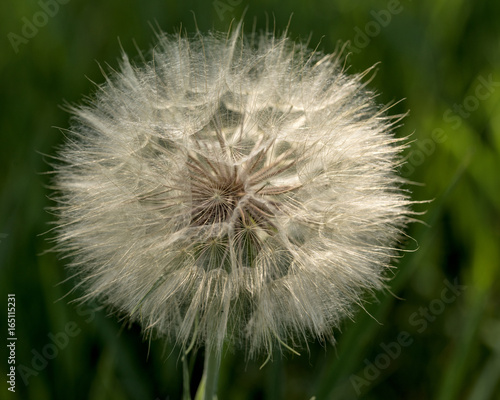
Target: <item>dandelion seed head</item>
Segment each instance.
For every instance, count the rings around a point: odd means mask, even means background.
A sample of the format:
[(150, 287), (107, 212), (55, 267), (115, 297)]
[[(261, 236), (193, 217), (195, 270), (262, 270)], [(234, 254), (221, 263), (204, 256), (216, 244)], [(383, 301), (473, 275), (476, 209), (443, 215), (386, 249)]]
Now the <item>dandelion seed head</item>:
[(410, 201), (397, 174), (403, 142), (392, 134), (395, 118), (385, 116), (387, 109), (375, 106), (374, 95), (365, 88), (363, 74), (346, 75), (338, 55), (325, 55), (271, 34), (243, 35), (238, 27), (233, 34), (199, 34), (194, 37), (159, 35), (151, 61), (136, 65), (123, 55), (119, 72), (112, 72), (87, 104), (73, 108), (74, 118), (56, 168), (58, 250), (71, 256), (70, 270), (77, 276), (87, 299), (96, 299), (142, 325), (144, 331), (168, 337), (186, 347), (191, 341), (220, 347), (226, 341), (246, 347), (251, 355), (288, 343), (295, 347), (308, 338), (333, 339), (333, 330), (345, 317), (350, 317), (367, 292), (383, 288), (399, 238), (409, 219)]

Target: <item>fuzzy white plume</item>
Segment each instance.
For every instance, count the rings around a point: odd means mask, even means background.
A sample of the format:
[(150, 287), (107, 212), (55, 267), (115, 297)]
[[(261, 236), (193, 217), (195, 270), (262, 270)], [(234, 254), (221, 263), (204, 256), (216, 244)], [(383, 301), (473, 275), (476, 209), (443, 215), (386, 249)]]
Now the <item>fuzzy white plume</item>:
[(220, 347), (225, 340), (246, 346), (252, 355), (258, 350), (271, 351), (273, 344), (296, 346), (306, 337), (332, 338), (332, 331), (362, 300), (364, 292), (382, 288), (401, 232), (408, 220), (410, 202), (396, 173), (403, 144), (390, 132), (395, 119), (385, 116), (386, 109), (375, 107), (372, 94), (364, 88), (361, 75), (346, 76), (336, 55), (324, 55), (270, 34), (244, 36), (238, 28), (232, 35), (160, 36), (151, 61), (136, 67), (124, 54), (120, 72), (113, 72), (86, 106), (77, 107), (67, 142), (58, 155), (64, 161), (56, 167), (58, 230), (58, 248), (72, 257), (70, 266), (86, 291), (85, 299), (96, 298), (121, 314), (140, 322), (145, 331), (168, 336), (186, 346), (190, 341)]

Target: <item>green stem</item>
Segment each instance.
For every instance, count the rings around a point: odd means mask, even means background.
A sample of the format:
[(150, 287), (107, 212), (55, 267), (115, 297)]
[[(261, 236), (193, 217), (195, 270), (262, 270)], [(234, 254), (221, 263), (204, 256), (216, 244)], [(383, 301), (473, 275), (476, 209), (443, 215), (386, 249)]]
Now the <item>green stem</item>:
[(189, 374), (189, 370), (187, 356), (187, 352), (185, 352), (182, 357), (183, 382), (183, 396), (182, 400), (191, 400), (190, 389)]
[(212, 400), (216, 394), (217, 384), (219, 372), (220, 362), (220, 354), (208, 344), (207, 345), (205, 351), (205, 357), (203, 377), (204, 385), (204, 395), (203, 400)]

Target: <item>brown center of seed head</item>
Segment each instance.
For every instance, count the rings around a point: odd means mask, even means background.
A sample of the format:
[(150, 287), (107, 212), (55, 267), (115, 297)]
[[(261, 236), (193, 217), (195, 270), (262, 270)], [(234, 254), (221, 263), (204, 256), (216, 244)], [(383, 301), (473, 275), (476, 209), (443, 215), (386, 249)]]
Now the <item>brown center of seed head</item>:
[(276, 229), (272, 220), (280, 208), (279, 196), (291, 192), (300, 187), (300, 185), (289, 185), (277, 186), (270, 183), (271, 179), (285, 173), (293, 167), (296, 161), (292, 156), (292, 150), (282, 153), (273, 160), (266, 159), (270, 148), (266, 148), (256, 152), (241, 165), (236, 165), (211, 159), (199, 153), (188, 156), (187, 162), (191, 191), (192, 210), (191, 215), (191, 226), (209, 225), (232, 221), (233, 226), (240, 233), (244, 231), (254, 234), (259, 230), (271, 235)]
[[(188, 165), (191, 184), (192, 204), (193, 204), (191, 224), (197, 226), (225, 222), (230, 218), (239, 201), (245, 194), (245, 188), (243, 183), (239, 176), (236, 167), (232, 168), (223, 164), (215, 164), (211, 162), (208, 164), (212, 170), (201, 172), (199, 167), (203, 166), (201, 161), (191, 158)], [(204, 161), (209, 162), (206, 158)]]

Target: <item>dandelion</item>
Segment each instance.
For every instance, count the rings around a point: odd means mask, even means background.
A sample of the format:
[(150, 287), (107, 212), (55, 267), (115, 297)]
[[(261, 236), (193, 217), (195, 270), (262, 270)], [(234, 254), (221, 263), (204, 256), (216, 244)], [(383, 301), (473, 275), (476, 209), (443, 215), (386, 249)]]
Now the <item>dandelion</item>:
[(146, 332), (170, 338), (186, 349), (192, 343), (205, 346), (219, 357), (223, 342), (246, 348), (249, 356), (271, 353), (274, 346), (295, 351), (309, 338), (333, 340), (333, 329), (361, 303), (366, 293), (384, 287), (396, 245), (409, 218), (410, 201), (397, 174), (403, 142), (391, 133), (398, 118), (386, 116), (387, 107), (378, 107), (362, 81), (365, 74), (345, 75), (339, 55), (325, 55), (271, 34), (243, 35), (239, 27), (233, 34), (198, 34), (193, 37), (160, 35), (150, 61), (133, 64), (124, 53), (119, 72), (112, 72), (87, 104), (73, 108), (74, 118), (56, 168), (58, 248), (71, 256), (70, 268), (85, 291), (84, 299), (96, 299), (140, 324)]

